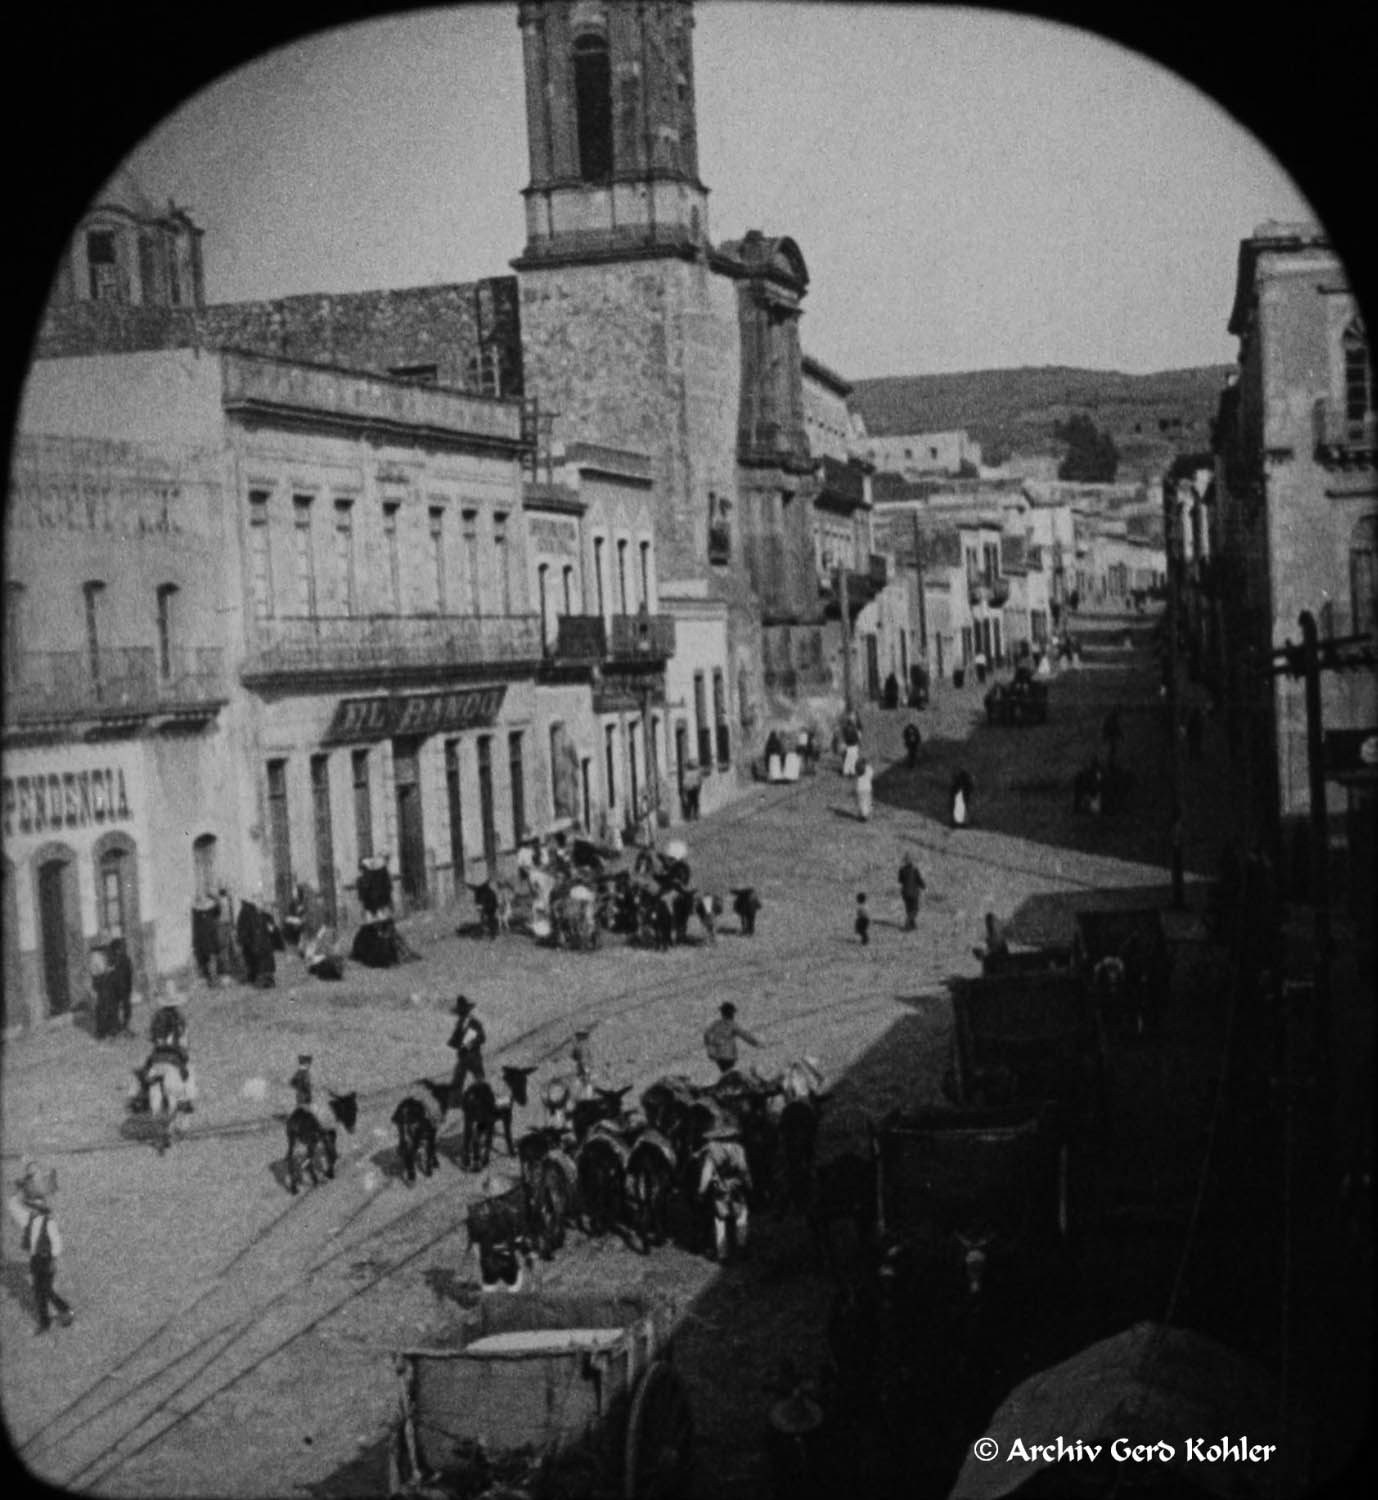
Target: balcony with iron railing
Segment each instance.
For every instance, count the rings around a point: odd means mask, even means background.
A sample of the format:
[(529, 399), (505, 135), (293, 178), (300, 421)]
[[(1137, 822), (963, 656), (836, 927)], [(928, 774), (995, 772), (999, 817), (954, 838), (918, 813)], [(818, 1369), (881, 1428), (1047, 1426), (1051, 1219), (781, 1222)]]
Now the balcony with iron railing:
[(984, 606), (995, 608), (1002, 607), (1010, 598), (1010, 581), (1006, 575), (995, 575), (994, 577), (980, 576), (969, 580), (969, 601), (973, 608)]
[(456, 669), (474, 670), (534, 668), (542, 658), (540, 617), (534, 614), (401, 616), (393, 615), (284, 617), (253, 620), (241, 678), (247, 682), (275, 679), (361, 679), (401, 671), (417, 676), (442, 675)]
[(4, 722), (8, 727), (89, 719), (123, 719), (213, 711), (227, 700), (223, 652), (220, 648), (191, 648), (172, 650), (161, 660), (155, 647), (136, 647), (78, 651), (24, 651), (6, 654)]
[(559, 663), (610, 663), (663, 662), (674, 656), (676, 643), (675, 622), (671, 616), (641, 614), (611, 616), (607, 621), (600, 615), (561, 615), (556, 619), (557, 637), (547, 654)]
[(1314, 404), (1314, 422), (1316, 457), (1325, 465), (1352, 466), (1372, 466), (1378, 451), (1378, 414), (1371, 407), (1356, 415), (1348, 414), (1345, 403), (1322, 398)]

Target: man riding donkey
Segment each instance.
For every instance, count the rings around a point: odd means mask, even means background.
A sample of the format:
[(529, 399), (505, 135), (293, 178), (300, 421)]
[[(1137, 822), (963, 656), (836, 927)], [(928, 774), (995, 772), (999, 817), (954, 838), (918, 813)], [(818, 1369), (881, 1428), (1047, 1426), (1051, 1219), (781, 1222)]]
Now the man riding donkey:
[(297, 1070), (288, 1082), (295, 1095), (295, 1108), (305, 1110), (313, 1116), (323, 1133), (335, 1132), (336, 1122), (327, 1105), (313, 1102), (313, 1081), (311, 1075), (313, 1057), (309, 1054), (299, 1054), (297, 1060)]
[(161, 1065), (171, 1065), (176, 1067), (184, 1084), (188, 1082), (190, 1065), (187, 1020), (181, 1008), (181, 996), (172, 990), (161, 1007), (154, 1012), (150, 1022), (151, 1051), (142, 1066), (134, 1070), (144, 1100), (147, 1101), (153, 1069)]

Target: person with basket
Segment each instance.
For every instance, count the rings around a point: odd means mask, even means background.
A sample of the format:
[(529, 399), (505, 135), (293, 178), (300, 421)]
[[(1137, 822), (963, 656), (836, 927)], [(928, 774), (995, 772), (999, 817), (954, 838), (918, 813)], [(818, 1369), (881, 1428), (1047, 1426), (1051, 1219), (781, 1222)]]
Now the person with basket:
[(34, 1335), (42, 1335), (50, 1329), (54, 1311), (62, 1327), (70, 1326), (74, 1319), (72, 1307), (55, 1289), (56, 1263), (62, 1252), (62, 1243), (50, 1201), (56, 1189), (55, 1173), (50, 1169), (44, 1173), (34, 1162), (28, 1162), (17, 1184), (18, 1192), (8, 1200), (7, 1208), (22, 1232), (22, 1247), (29, 1257), (31, 1278), (35, 1297), (37, 1322)]

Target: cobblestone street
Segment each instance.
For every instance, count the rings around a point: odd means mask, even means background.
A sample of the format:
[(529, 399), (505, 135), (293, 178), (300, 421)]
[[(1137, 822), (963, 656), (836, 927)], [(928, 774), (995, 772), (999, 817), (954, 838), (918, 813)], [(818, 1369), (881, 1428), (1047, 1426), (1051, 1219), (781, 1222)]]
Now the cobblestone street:
[[(656, 954), (609, 940), (594, 954), (551, 952), (518, 933), (491, 942), (455, 935), (452, 915), (419, 915), (407, 927), (420, 961), (385, 973), (352, 966), (340, 986), (309, 980), (294, 957), (280, 962), (277, 990), (193, 990), (187, 1008), (202, 1097), (187, 1138), (163, 1158), (121, 1129), (129, 1070), (144, 1057), (143, 1039), (98, 1043), (77, 1026), (53, 1027), (6, 1045), (3, 1083), (5, 1171), (29, 1153), (57, 1166), (73, 1329), (31, 1340), (26, 1269), (6, 1225), (3, 1398), (12, 1438), (37, 1474), (62, 1486), (122, 1495), (376, 1495), (385, 1482), (384, 1443), (397, 1400), (389, 1356), (464, 1294), (477, 1273), (464, 1251), (463, 1213), (476, 1185), (456, 1168), (450, 1135), (439, 1174), (408, 1189), (396, 1175), (389, 1114), (413, 1080), (449, 1072), (450, 1007), (459, 990), (475, 999), (488, 1030), (488, 1060), (537, 1065), (536, 1086), (566, 1065), (574, 1027), (589, 1025), (599, 1081), (641, 1087), (667, 1071), (707, 1078), (700, 1033), (726, 998), (763, 1045), (746, 1059), (769, 1072), (806, 1053), (820, 1058), (836, 1090), (824, 1121), (823, 1157), (863, 1144), (865, 1120), (899, 1104), (940, 1103), (950, 1024), (947, 980), (977, 971), (984, 912), (1001, 913), (1020, 942), (1068, 941), (1079, 907), (1168, 905), (1168, 754), (1145, 620), (1107, 621), (1085, 669), (1054, 680), (1047, 726), (1003, 730), (985, 726), (980, 689), (941, 686), (920, 718), (925, 743), (916, 772), (903, 766), (900, 734), (909, 712), (864, 711), (863, 747), (879, 761), (874, 819), (862, 823), (833, 756), (797, 785), (758, 786), (733, 807), (686, 829), (690, 859), (701, 890), (755, 884), (764, 902), (758, 929)], [(1166, 913), (1178, 980), (1162, 1047), (1112, 1058), (1112, 1123), (1087, 1191), (1121, 1217), (1086, 1245), (1081, 1293), (1059, 1341), (1068, 1347), (1162, 1313), (1180, 1291), (1182, 1311), (1237, 1335), (1248, 1318), (1221, 1296), (1222, 1277), (1257, 1275), (1267, 1297), (1267, 1255), (1237, 1259), (1247, 1229), (1210, 1243), (1184, 1288), (1174, 1287), (1215, 1096), (1223, 966), (1196, 914), (1231, 812), (1222, 748), (1208, 738), (1206, 759), (1188, 767), (1188, 911)], [(686, 1309), (677, 1351), (699, 1418), (696, 1497), (746, 1497), (764, 1485), (765, 1385), (782, 1350), (816, 1368), (830, 1290), (797, 1222), (766, 1220), (745, 1265), (724, 1271), (675, 1249), (642, 1256), (577, 1242), (540, 1273), (549, 1287), (645, 1287), (674, 1294)], [(289, 1198), (279, 1168), (288, 1079), (299, 1051), (312, 1052), (319, 1081), (360, 1094), (361, 1118), (334, 1183)], [(1097, 748), (1102, 716), (1118, 702), (1127, 724), (1123, 759), (1137, 779), (1133, 805), (1121, 818), (1078, 818), (1071, 813), (1070, 776)], [(904, 932), (895, 869), (908, 848), (928, 882), (917, 932)], [(959, 762), (976, 780), (975, 828), (946, 827), (946, 786)], [(873, 914), (871, 945), (861, 948), (851, 930), (856, 893), (864, 890)], [(1274, 1309), (1259, 1306), (1253, 1355), (1274, 1357)]]

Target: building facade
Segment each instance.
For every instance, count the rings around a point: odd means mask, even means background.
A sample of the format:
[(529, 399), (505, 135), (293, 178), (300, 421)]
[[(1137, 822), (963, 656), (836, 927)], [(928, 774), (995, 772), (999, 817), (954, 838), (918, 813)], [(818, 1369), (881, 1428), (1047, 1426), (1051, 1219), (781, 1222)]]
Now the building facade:
[(35, 362), (26, 392), (12, 491), (6, 645), (5, 788), (6, 924), (15, 931), (28, 1021), (64, 1011), (76, 997), (80, 943), (100, 926), (128, 933), (140, 973), (149, 980), (187, 964), (192, 898), (221, 886), (284, 908), (298, 883), (316, 889), (328, 919), (342, 926), (357, 917), (353, 882), (362, 856), (388, 854), (404, 909), (452, 901), (465, 880), (491, 874), (551, 797), (550, 737), (538, 692), (543, 656), (539, 615), (529, 595), (520, 403), (240, 352), (176, 350)]
[[(1235, 299), (1228, 328), (1239, 340), (1239, 376), (1223, 395), (1216, 427), (1211, 577), (1219, 624), (1217, 676), (1225, 697), (1230, 737), (1246, 786), (1251, 829), (1278, 857), (1292, 891), (1306, 889), (1308, 816), (1311, 808), (1303, 682), (1287, 676), (1269, 677), (1260, 669), (1285, 641), (1299, 639), (1299, 614), (1310, 611), (1322, 638), (1373, 637), (1375, 625), (1375, 531), (1378, 527), (1377, 443), (1370, 348), (1363, 317), (1344, 270), (1322, 230), (1310, 225), (1264, 224), (1241, 244)], [(1320, 697), (1324, 734), (1362, 736), (1378, 727), (1378, 693), (1372, 668), (1321, 672)], [(1372, 850), (1373, 782), (1360, 771), (1346, 781), (1327, 777), (1327, 818), (1337, 858), (1353, 847)]]

